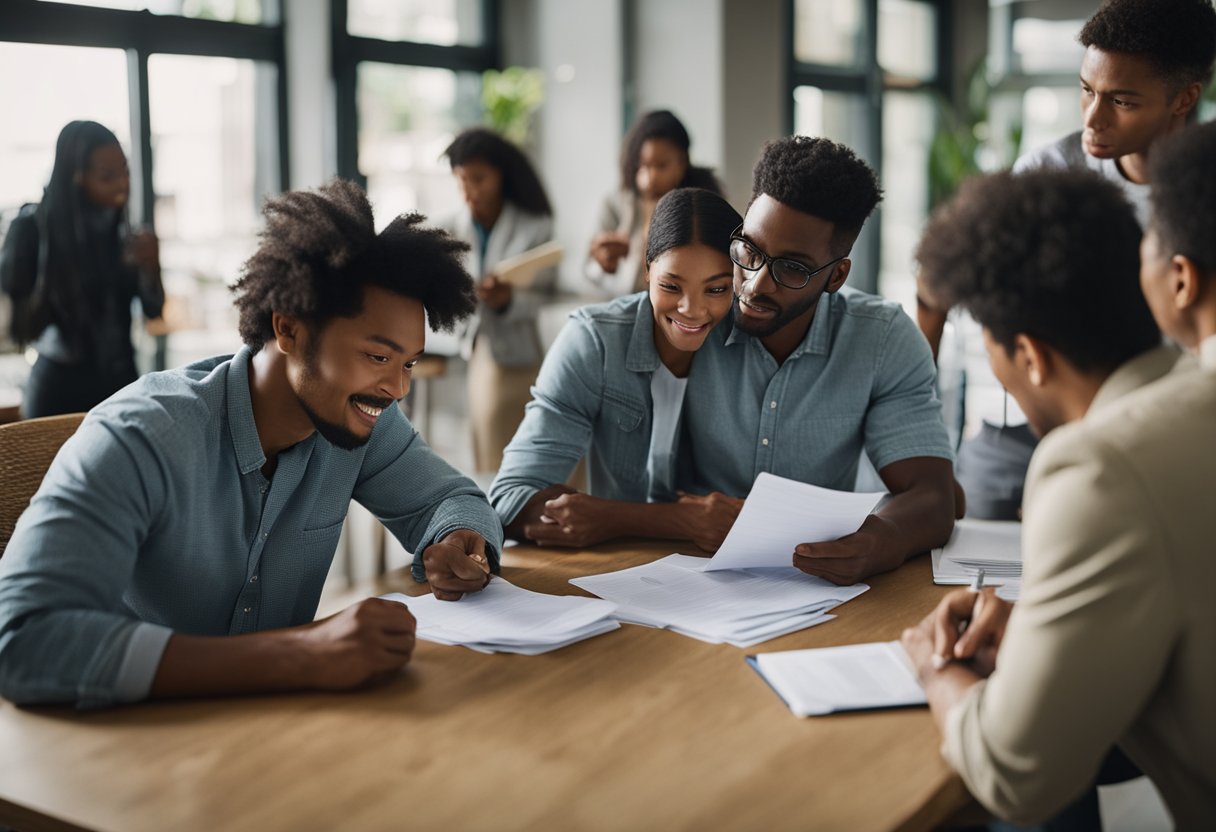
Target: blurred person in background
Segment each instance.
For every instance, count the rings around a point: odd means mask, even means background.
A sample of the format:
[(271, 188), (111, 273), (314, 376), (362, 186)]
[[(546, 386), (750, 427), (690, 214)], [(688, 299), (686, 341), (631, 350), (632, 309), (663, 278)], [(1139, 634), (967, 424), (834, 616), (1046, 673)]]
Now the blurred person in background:
[(519, 288), (498, 280), (494, 271), (498, 263), (553, 239), (552, 207), (534, 167), (521, 150), (490, 129), (474, 128), (461, 132), (445, 151), (467, 208), (437, 224), (471, 247), (465, 265), (477, 282), (478, 310), (463, 333), (462, 353), (468, 361), (469, 414), (473, 432), (475, 468), (480, 472), (497, 471), (504, 449), (520, 424), (544, 352), (536, 326), (539, 308), (553, 293), (557, 277), (554, 269), (540, 271), (529, 288)]
[(609, 296), (618, 296), (646, 289), (647, 283), (645, 256), (647, 249), (647, 230), (657, 202), (667, 193), (676, 188), (693, 187), (705, 189), (721, 195), (721, 186), (710, 169), (692, 165), (689, 158), (690, 138), (685, 127), (674, 114), (666, 110), (647, 112), (637, 120), (625, 138), (622, 149), (620, 189), (606, 197), (601, 208), (597, 232), (591, 242), (586, 269), (587, 278)]
[(0, 257), (0, 286), (13, 300), (12, 336), (20, 344), (32, 344), (38, 355), (24, 394), (21, 413), (28, 418), (87, 411), (138, 377), (131, 338), (132, 300), (139, 297), (146, 318), (160, 317), (163, 301), (157, 238), (149, 231), (129, 232), (126, 209), (131, 187), (127, 160), (114, 133), (93, 121), (73, 121), (64, 127), (58, 138), (51, 177), (40, 204), (24, 206), (9, 228)]

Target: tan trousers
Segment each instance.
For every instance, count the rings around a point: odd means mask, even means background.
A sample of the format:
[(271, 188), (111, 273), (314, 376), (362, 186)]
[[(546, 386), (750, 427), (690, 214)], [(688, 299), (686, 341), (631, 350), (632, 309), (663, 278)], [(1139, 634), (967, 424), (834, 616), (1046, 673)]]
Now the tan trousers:
[(475, 341), (468, 367), (469, 415), (473, 433), (475, 466), (478, 473), (496, 472), (501, 465), (503, 451), (514, 435), (523, 419), (525, 406), (530, 399), (530, 388), (539, 370), (539, 365), (524, 367), (502, 367), (494, 359), (487, 339), (478, 337)]

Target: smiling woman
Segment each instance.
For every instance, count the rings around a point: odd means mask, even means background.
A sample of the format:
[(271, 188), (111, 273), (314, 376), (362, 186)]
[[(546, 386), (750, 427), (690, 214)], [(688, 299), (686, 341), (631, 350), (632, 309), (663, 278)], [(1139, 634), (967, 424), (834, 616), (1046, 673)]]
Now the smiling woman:
[[(728, 253), (732, 231), (742, 222), (739, 214), (719, 195), (702, 189), (676, 189), (658, 201), (649, 229), (646, 252), (647, 291), (577, 310), (545, 358), (523, 423), (504, 453), (503, 464), (488, 493), (509, 534), (544, 544), (579, 546), (628, 535), (700, 540), (712, 548), (732, 522), (740, 503), (718, 495), (678, 498), (674, 489), (684, 392), (694, 357), (714, 327), (731, 313), (733, 267)], [(589, 459), (590, 494), (580, 494), (562, 484), (585, 454)]]

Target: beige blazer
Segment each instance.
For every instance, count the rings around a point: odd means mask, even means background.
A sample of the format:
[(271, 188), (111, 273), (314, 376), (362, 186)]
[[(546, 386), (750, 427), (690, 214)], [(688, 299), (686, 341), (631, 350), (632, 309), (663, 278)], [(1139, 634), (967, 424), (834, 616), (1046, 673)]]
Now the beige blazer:
[(1027, 477), (1023, 535), (1024, 575), (1022, 594), (1010, 620), (995, 671), (948, 714), (944, 753), (979, 801), (995, 813), (1019, 822), (1036, 822), (1054, 814), (1091, 785), (1106, 752), (1117, 743), (1157, 785), (1179, 829), (1209, 829), (1216, 816), (1216, 382), (1216, 360), (1205, 360), (1202, 367), (1166, 374), (1173, 360), (1164, 347), (1130, 361), (1106, 382), (1084, 418), (1051, 432), (1036, 449)]

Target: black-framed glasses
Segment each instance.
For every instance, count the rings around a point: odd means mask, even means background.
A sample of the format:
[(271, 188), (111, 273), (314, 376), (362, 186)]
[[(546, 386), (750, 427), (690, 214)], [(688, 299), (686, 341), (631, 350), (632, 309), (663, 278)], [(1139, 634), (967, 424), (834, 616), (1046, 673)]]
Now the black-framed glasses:
[(730, 239), (729, 256), (734, 263), (746, 271), (755, 272), (768, 265), (770, 273), (776, 283), (791, 289), (803, 289), (815, 275), (848, 258), (849, 252), (813, 270), (794, 260), (770, 256), (741, 235), (741, 225), (732, 234)]

